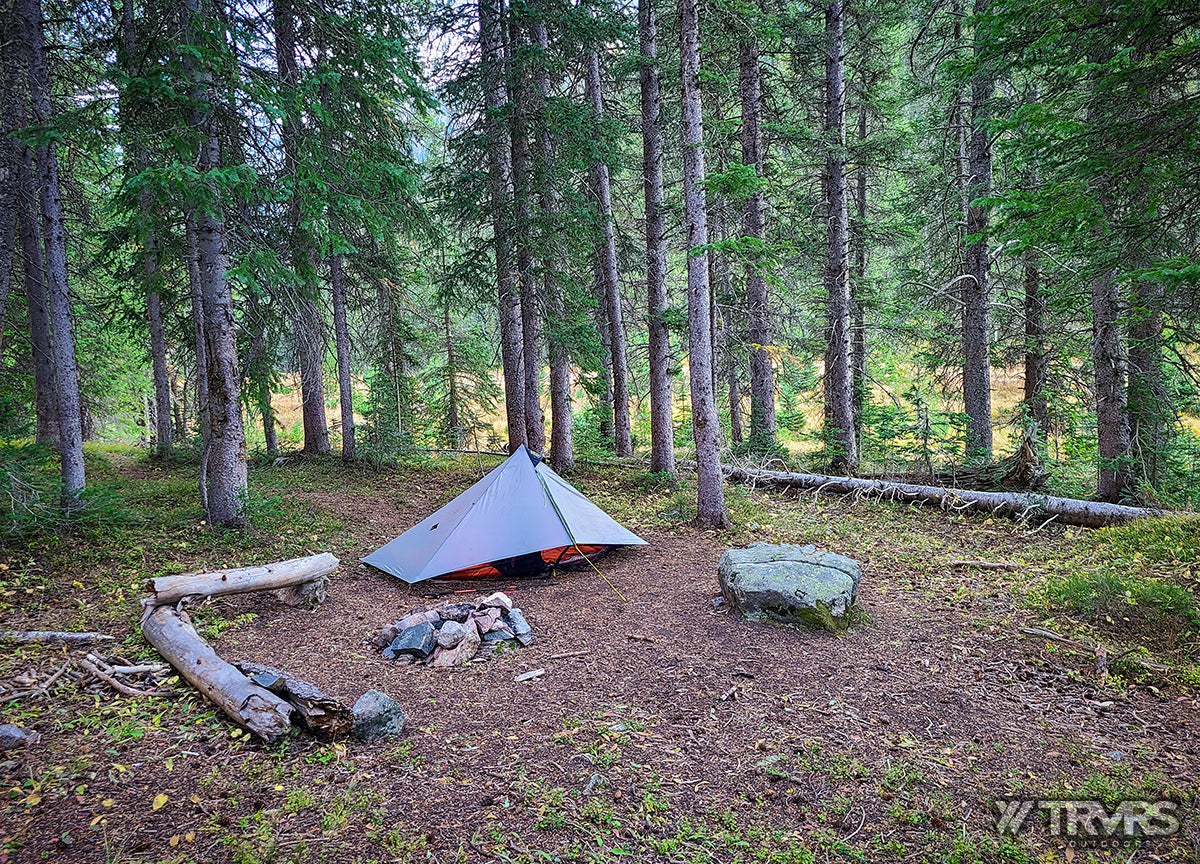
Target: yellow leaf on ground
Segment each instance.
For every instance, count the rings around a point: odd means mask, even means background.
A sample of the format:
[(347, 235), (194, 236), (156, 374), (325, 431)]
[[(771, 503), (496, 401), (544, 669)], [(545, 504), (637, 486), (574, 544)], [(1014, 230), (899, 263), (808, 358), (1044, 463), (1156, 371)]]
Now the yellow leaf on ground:
[(156, 811), (160, 809), (169, 801), (168, 796), (164, 793), (160, 793), (153, 799), (152, 810)]
[(180, 835), (175, 835), (170, 838), (169, 842), (169, 846), (174, 847), (178, 845), (180, 841)]

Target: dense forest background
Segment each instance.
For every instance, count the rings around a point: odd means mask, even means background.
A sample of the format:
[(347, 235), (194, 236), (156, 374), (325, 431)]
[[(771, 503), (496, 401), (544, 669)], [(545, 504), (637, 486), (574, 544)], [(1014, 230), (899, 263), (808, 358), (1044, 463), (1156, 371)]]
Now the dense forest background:
[(119, 441), (201, 464), (200, 500), (213, 524), (245, 525), (254, 500), (245, 464), (291, 451), (384, 462), (436, 449), (534, 449), (568, 472), (578, 456), (649, 456), (649, 471), (667, 481), (683, 457), (697, 463), (695, 511), (702, 524), (724, 524), (720, 461), (1000, 488), (1033, 488), (1112, 501), (1188, 507), (1200, 476), (1197, 331), (1200, 269), (1200, 9), (1163, 0), (887, 0), (655, 2), (525, 0), (404, 4), (333, 0), (131, 0), (110, 4), (2, 0), (3, 94), (0, 117), (0, 486), (11, 504), (8, 528), (73, 514), (104, 491), (87, 489), (84, 440)]

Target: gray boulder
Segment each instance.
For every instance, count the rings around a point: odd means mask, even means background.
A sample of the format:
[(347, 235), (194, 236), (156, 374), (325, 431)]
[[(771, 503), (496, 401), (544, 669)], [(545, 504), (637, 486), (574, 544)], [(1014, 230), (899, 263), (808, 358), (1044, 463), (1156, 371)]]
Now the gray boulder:
[(38, 732), (11, 724), (2, 724), (0, 728), (0, 752), (22, 746), (37, 744), (41, 737)]
[(382, 692), (372, 689), (362, 695), (353, 706), (354, 721), (351, 734), (362, 740), (370, 742), (399, 736), (403, 730), (405, 722), (404, 712), (396, 702)]
[(423, 622), (406, 629), (399, 635), (383, 653), (384, 658), (391, 659), (399, 655), (407, 654), (419, 659), (427, 657), (434, 649), (435, 631), (433, 625), (427, 622)]
[(752, 621), (773, 621), (839, 631), (849, 625), (848, 613), (855, 600), (861, 577), (860, 565), (851, 559), (833, 553), (817, 551), (814, 546), (784, 545), (757, 543), (746, 548), (727, 550), (719, 560), (718, 577), (723, 596), (733, 608)]

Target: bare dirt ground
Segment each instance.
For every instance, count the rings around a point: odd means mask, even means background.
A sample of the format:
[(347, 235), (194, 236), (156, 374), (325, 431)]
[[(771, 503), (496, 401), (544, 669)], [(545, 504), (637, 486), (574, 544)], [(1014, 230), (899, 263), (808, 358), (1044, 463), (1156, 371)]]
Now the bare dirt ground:
[[(879, 504), (739, 492), (740, 528), (721, 536), (662, 518), (674, 499), (597, 473), (576, 478), (578, 486), (644, 536), (650, 545), (613, 554), (595, 571), (561, 574), (555, 584), (518, 587), (511, 593), (538, 635), (531, 647), (453, 672), (394, 665), (365, 644), (377, 629), (422, 602), (422, 592), (357, 563), (359, 556), (392, 538), (466, 486), (471, 471), (417, 470), (362, 480), (281, 486), (286, 525), (315, 551), (329, 549), (344, 560), (324, 604), (313, 612), (289, 608), (258, 596), (221, 601), (205, 613), (220, 654), (282, 667), (350, 703), (370, 687), (399, 700), (408, 720), (402, 739), (375, 744), (294, 739), (268, 747), (248, 741), (181, 684), (174, 699), (147, 699), (60, 690), (46, 705), (0, 705), (0, 722), (19, 722), (43, 732), (43, 744), (0, 755), (8, 801), (0, 808), (0, 864), (7, 861), (833, 861), (1071, 861), (1077, 854), (1037, 826), (1010, 840), (995, 832), (996, 798), (1181, 799), (1181, 833), (1134, 848), (1077, 852), (1106, 860), (1196, 860), (1200, 823), (1193, 804), (1200, 771), (1200, 707), (1194, 690), (1120, 680), (1101, 685), (1090, 657), (1016, 634), (1021, 625), (1042, 623), (1024, 600), (1029, 584), (1090, 536)], [(748, 623), (712, 605), (721, 550), (761, 539), (813, 543), (863, 562), (862, 624), (843, 635)], [(33, 561), (75, 562), (48, 576), (42, 604), (7, 606), (0, 626), (62, 626), (68, 609), (85, 625), (99, 613), (77, 611), (98, 598), (89, 582), (117, 570), (130, 587), (174, 558), (171, 569), (223, 565), (263, 559), (276, 538), (264, 536), (224, 555), (188, 533), (197, 549), (180, 549), (160, 535), (142, 544), (143, 557), (91, 555), (81, 539), (37, 555), (24, 548), (7, 556), (12, 571)], [(3, 672), (56, 668), (66, 657), (61, 650), (29, 649)], [(151, 655), (124, 612), (101, 622), (110, 632), (129, 633), (125, 653)], [(955, 558), (1020, 563), (1018, 572), (955, 569)], [(164, 473), (135, 466), (116, 472), (129, 482), (163, 482)], [(546, 669), (534, 683), (513, 683), (518, 673)]]

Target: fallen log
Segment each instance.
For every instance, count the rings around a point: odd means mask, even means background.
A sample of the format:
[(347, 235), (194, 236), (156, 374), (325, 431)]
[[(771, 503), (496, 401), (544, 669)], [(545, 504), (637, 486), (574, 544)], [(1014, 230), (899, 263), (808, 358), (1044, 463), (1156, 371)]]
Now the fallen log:
[(182, 676), (225, 712), (233, 721), (269, 743), (274, 741), (291, 727), (293, 708), (289, 703), (275, 694), (251, 681), (233, 666), (221, 659), (209, 645), (201, 639), (185, 616), (171, 606), (160, 606), (148, 611), (142, 622), (142, 635)]
[(877, 497), (883, 499), (938, 507), (956, 512), (979, 511), (1026, 520), (1041, 517), (1051, 517), (1064, 524), (1093, 527), (1165, 515), (1160, 510), (1056, 497), (1037, 493), (986, 492), (844, 477), (763, 470), (752, 470), (723, 465), (724, 474), (732, 481), (798, 488), (815, 492), (830, 492)]
[[(330, 553), (314, 555), (255, 567), (230, 569), (201, 573), (190, 573), (152, 579), (146, 584), (151, 596), (141, 601), (148, 609), (159, 605), (172, 604), (188, 597), (207, 597), (261, 591), (276, 591), (279, 598), (292, 605), (313, 601), (320, 602), (324, 596), (324, 579), (338, 567), (339, 560)], [(299, 590), (308, 583), (316, 583), (316, 587), (308, 590)]]
[(86, 645), (101, 641), (114, 641), (114, 636), (92, 632), (32, 631), (0, 631), (0, 643), (29, 644), (53, 644)]
[(296, 678), (281, 670), (251, 662), (235, 662), (236, 668), (254, 682), (284, 699), (295, 708), (302, 726), (310, 732), (328, 735), (349, 734), (354, 722), (354, 715), (350, 708), (324, 693), (315, 685), (310, 682)]

